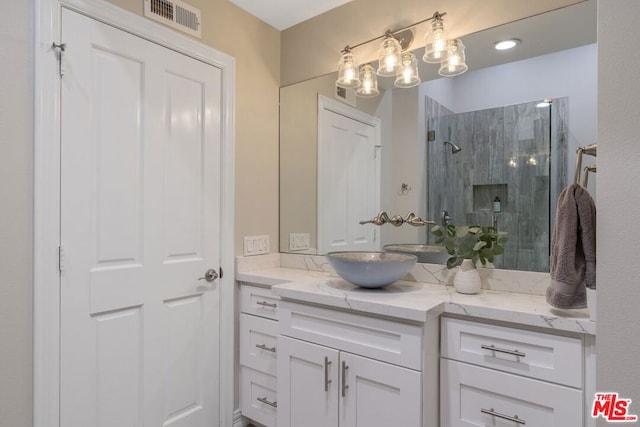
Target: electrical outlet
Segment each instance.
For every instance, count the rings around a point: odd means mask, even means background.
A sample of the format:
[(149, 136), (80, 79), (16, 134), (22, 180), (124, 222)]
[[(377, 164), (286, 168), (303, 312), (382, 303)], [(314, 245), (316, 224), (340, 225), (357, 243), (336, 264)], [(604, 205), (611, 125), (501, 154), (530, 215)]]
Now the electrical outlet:
[(270, 252), (269, 237), (268, 235), (263, 235), (259, 236), (245, 236), (244, 239), (244, 251), (243, 249), (244, 256), (250, 256), (254, 255), (267, 254)]
[(290, 239), (289, 250), (294, 251), (306, 250), (310, 248), (310, 233), (290, 233)]

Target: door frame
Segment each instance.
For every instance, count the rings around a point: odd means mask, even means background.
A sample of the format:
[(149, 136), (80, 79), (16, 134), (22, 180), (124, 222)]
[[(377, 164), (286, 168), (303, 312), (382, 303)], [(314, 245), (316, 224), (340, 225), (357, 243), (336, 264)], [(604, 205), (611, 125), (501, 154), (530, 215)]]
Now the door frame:
[(234, 374), (235, 294), (234, 201), (235, 129), (235, 59), (210, 47), (166, 27), (101, 0), (34, 0), (34, 149), (33, 326), (33, 427), (60, 427), (60, 285), (59, 262), (60, 228), (60, 105), (61, 82), (56, 51), (51, 43), (61, 43), (61, 9), (67, 8), (183, 54), (219, 68), (222, 74), (221, 213), (221, 237), (220, 266), (225, 272), (220, 281), (220, 313), (220, 358), (220, 426), (233, 426), (235, 386)]
[[(353, 120), (358, 121), (374, 128), (376, 141), (376, 171), (374, 180), (377, 190), (374, 197), (375, 211), (370, 214), (374, 217), (380, 209), (381, 197), (381, 176), (382, 154), (383, 144), (381, 138), (381, 122), (380, 118), (373, 116), (341, 102), (322, 95), (318, 95), (317, 152), (318, 157), (317, 162), (318, 166), (317, 171), (317, 242), (318, 252), (322, 254), (325, 253), (323, 238), (325, 216), (322, 207), (324, 204), (324, 181), (320, 176), (321, 171), (325, 169), (326, 157), (326, 149), (321, 143), (323, 134), (325, 127), (325, 116), (321, 113), (325, 110), (341, 115)], [(378, 236), (378, 245), (380, 241), (380, 236)], [(362, 218), (363, 221), (369, 218)]]

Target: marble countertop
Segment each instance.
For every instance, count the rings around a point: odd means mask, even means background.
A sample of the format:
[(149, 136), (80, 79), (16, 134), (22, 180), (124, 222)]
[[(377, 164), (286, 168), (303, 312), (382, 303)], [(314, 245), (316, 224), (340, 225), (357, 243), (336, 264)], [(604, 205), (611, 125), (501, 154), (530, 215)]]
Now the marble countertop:
[(450, 286), (433, 283), (400, 281), (380, 289), (371, 290), (357, 287), (330, 273), (289, 268), (269, 268), (260, 270), (237, 274), (238, 281), (269, 287), (282, 298), (400, 319), (408, 321), (423, 322), (435, 314), (450, 313), (477, 318), (509, 322), (564, 331), (596, 335), (596, 323), (590, 321), (588, 309), (578, 310), (561, 310), (553, 308), (546, 303), (544, 296), (487, 290), (474, 295), (459, 294)]

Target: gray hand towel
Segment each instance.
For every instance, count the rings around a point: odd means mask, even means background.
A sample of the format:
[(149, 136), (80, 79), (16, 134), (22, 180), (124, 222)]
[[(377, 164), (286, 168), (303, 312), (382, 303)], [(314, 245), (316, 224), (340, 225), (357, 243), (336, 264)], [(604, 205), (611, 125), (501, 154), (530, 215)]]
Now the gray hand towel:
[(596, 210), (594, 201), (585, 188), (577, 184), (572, 184), (563, 190), (558, 199), (550, 262), (551, 283), (546, 292), (546, 299), (549, 304), (557, 308), (566, 309), (587, 308), (586, 287), (595, 288), (596, 284)]

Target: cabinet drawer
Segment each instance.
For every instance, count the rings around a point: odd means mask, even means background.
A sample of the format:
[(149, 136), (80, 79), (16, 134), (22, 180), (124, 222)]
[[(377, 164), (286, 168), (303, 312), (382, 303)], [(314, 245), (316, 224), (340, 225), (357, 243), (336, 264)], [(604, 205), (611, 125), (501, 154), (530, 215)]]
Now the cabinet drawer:
[(244, 416), (264, 425), (266, 427), (275, 427), (277, 416), (277, 405), (276, 378), (271, 376), (251, 369), (246, 367), (241, 367), (240, 372), (240, 401), (241, 411)]
[(298, 304), (287, 301), (281, 301), (279, 321), (279, 330), (280, 334), (361, 355), (378, 360), (417, 370), (422, 370), (422, 327), (408, 324), (311, 306)]
[(240, 364), (274, 376), (276, 375), (277, 357), (277, 322), (275, 321), (244, 314), (240, 314)]
[(241, 312), (255, 315), (271, 319), (277, 319), (278, 306), (280, 302), (280, 299), (272, 293), (270, 289), (252, 286), (242, 285), (240, 288), (240, 308)]
[(582, 392), (571, 388), (450, 360), (441, 359), (441, 427), (487, 426), (583, 426), (583, 417)]
[(556, 383), (581, 388), (583, 383), (582, 377), (583, 367), (582, 343), (580, 339), (561, 336), (450, 318), (442, 318), (441, 349), (442, 356), (448, 358)]

